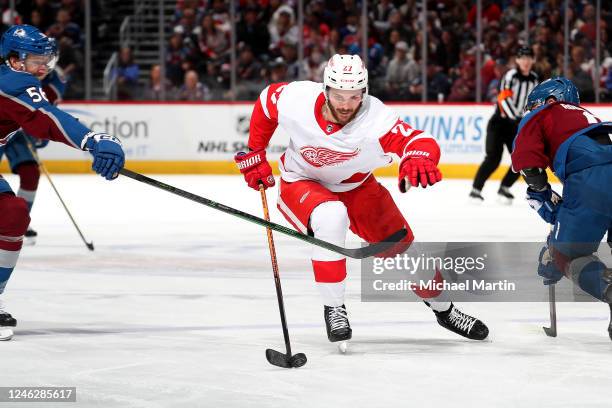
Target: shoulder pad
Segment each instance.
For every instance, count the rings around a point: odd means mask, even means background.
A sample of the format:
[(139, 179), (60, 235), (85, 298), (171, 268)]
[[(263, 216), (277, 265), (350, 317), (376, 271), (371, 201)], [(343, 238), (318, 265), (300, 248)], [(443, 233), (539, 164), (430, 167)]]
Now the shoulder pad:
[(25, 92), (26, 89), (33, 86), (40, 87), (41, 85), (40, 81), (33, 75), (23, 72), (15, 71), (5, 66), (0, 72), (0, 91), (11, 96), (18, 96)]

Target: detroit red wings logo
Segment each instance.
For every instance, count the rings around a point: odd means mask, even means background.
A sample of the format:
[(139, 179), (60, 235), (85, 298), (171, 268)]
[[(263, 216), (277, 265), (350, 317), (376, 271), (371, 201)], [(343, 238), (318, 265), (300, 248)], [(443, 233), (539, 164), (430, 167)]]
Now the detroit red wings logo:
[(325, 166), (335, 166), (352, 159), (358, 155), (360, 151), (359, 147), (354, 152), (341, 152), (322, 147), (305, 146), (299, 150), (302, 156), (308, 163), (317, 168)]

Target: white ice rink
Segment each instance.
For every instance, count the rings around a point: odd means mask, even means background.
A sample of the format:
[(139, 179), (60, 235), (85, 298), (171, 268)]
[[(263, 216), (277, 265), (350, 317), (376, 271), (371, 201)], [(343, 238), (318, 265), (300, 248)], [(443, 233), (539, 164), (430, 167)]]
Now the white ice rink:
[[(290, 371), (269, 365), (264, 356), (265, 348), (284, 349), (266, 239), (265, 229), (126, 178), (111, 183), (94, 176), (57, 176), (53, 178), (88, 239), (95, 241), (95, 253), (85, 248), (43, 177), (31, 223), (39, 233), (38, 245), (25, 248), (4, 296), (7, 309), (19, 322), (13, 341), (0, 343), (0, 386), (77, 386), (77, 404), (5, 404), (0, 406), (133, 407), (496, 407), (611, 407), (612, 343), (607, 335), (608, 307), (594, 303), (565, 303), (558, 306), (559, 338), (546, 338), (540, 327), (549, 322), (546, 303), (464, 304), (462, 309), (483, 319), (491, 330), (490, 342), (467, 341), (439, 327), (431, 311), (419, 303), (360, 303), (359, 262), (349, 261), (347, 301), (354, 336), (348, 354), (341, 356), (326, 338), (321, 305), (314, 285), (309, 260), (310, 248), (302, 242), (275, 233), (293, 349), (309, 356), (307, 365)], [(467, 200), (469, 181), (446, 180), (435, 187), (399, 195), (394, 179), (384, 179), (411, 225), (417, 239), (425, 241), (542, 241), (548, 229), (520, 198), (511, 208), (493, 203), (498, 182), (490, 182), (485, 189), (486, 204), (472, 207)], [(240, 178), (229, 176), (153, 176), (169, 183), (260, 216), (262, 212), (258, 193), (247, 189)], [(271, 219), (286, 224), (275, 208)], [(522, 199), (523, 184), (512, 189)], [(7, 178), (16, 189), (16, 177)], [(276, 190), (268, 194), (275, 204)]]

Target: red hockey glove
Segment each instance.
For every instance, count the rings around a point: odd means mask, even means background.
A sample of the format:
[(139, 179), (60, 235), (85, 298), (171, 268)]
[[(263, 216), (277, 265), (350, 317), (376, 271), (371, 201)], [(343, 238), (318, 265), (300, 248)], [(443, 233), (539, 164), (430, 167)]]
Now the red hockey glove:
[(237, 153), (234, 158), (241, 173), (243, 174), (248, 186), (256, 190), (259, 190), (259, 183), (263, 184), (266, 189), (275, 185), (275, 181), (272, 173), (272, 169), (266, 158), (266, 153), (264, 149), (247, 153), (243, 152)]
[(435, 162), (429, 159), (426, 152), (416, 151), (408, 151), (402, 160), (399, 167), (399, 180), (398, 185), (401, 192), (404, 193), (412, 186), (417, 187), (420, 185), (425, 188), (428, 185), (432, 185), (442, 180), (442, 175), (435, 163)]

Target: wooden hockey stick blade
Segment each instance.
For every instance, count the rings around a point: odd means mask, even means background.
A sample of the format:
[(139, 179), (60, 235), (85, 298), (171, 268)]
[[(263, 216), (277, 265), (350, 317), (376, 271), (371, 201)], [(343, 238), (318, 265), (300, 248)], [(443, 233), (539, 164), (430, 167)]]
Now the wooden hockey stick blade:
[(299, 232), (285, 226), (271, 222), (253, 215), (186, 191), (124, 168), (118, 172), (122, 175), (135, 180), (163, 190), (220, 211), (273, 230), (303, 241), (355, 259), (361, 259), (373, 256), (385, 251), (392, 247), (404, 238), (407, 234), (407, 229), (402, 229), (391, 235), (381, 242), (354, 249), (341, 247), (333, 244)]

